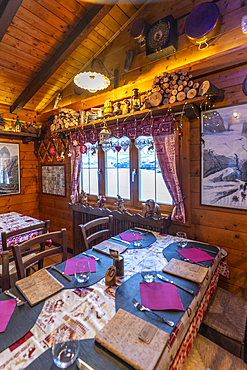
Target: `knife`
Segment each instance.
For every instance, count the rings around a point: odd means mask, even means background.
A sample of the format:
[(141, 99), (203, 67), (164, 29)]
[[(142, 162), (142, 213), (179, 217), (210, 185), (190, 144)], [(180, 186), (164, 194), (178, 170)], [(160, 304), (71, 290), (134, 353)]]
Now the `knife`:
[(71, 282), (72, 278), (72, 277), (59, 270), (59, 269), (54, 266), (52, 266), (51, 269), (52, 269), (59, 273), (65, 278), (69, 281)]
[(194, 291), (176, 283), (168, 279), (162, 275), (158, 274), (157, 273), (158, 278), (163, 281), (168, 282), (178, 287), (191, 294), (194, 295)]
[(77, 366), (80, 370), (94, 370), (91, 366), (85, 363), (82, 359), (78, 358), (76, 362)]
[(125, 243), (129, 245), (131, 244), (131, 243), (123, 240), (115, 237), (112, 237), (110, 238), (120, 242)]

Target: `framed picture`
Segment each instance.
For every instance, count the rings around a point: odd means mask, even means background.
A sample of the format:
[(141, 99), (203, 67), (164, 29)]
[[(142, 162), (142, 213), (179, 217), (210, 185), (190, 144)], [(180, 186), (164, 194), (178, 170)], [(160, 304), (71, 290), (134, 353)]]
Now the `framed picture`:
[(247, 209), (247, 104), (240, 105), (206, 111), (202, 113), (202, 131), (201, 168), (201, 204), (205, 205), (245, 209)]
[(42, 165), (42, 193), (47, 194), (61, 196), (65, 197), (66, 195), (66, 191), (65, 170), (65, 165), (59, 165), (53, 164), (55, 165)]
[(19, 144), (15, 144), (4, 142), (0, 142), (0, 195), (2, 196), (7, 195), (20, 194), (20, 161), (19, 148)]

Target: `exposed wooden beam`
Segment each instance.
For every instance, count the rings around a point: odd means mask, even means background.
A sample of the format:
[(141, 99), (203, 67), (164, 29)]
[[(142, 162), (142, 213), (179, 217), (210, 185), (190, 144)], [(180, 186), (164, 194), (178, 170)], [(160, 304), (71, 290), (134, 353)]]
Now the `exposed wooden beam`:
[(1, 41), (7, 30), (16, 13), (20, 6), (22, 2), (22, 0), (3, 0), (0, 4), (0, 41)]
[(42, 68), (37, 75), (24, 90), (16, 100), (10, 108), (10, 112), (16, 114), (21, 110), (34, 95), (55, 72), (64, 62), (69, 56), (82, 42), (88, 35), (92, 30), (105, 16), (109, 11), (113, 5), (105, 5), (97, 4), (92, 6), (92, 7), (78, 24), (60, 47), (56, 51), (53, 55), (48, 61)]

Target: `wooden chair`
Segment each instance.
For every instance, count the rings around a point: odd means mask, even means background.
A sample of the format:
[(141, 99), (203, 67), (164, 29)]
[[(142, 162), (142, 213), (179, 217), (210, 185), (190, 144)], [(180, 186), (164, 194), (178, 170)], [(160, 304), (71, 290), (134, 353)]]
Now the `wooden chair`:
[[(62, 257), (62, 261), (65, 261), (67, 258), (67, 229), (63, 229), (60, 231), (50, 232), (50, 233), (37, 236), (22, 243), (16, 245), (12, 247), (17, 271), (18, 279), (21, 279), (25, 277), (25, 270), (47, 257), (60, 254)], [(49, 239), (54, 240), (61, 239), (61, 245), (52, 247), (46, 250), (40, 251), (26, 260), (24, 261), (22, 257), (23, 253), (27, 250), (38, 244), (45, 243)]]
[(241, 360), (208, 339), (199, 334), (197, 334), (196, 338), (184, 365), (182, 369), (185, 370), (222, 370), (247, 370), (247, 365)]
[(0, 286), (2, 290), (2, 291), (6, 290), (10, 288), (9, 269), (9, 252), (7, 251), (3, 251), (1, 257), (0, 256), (1, 262), (1, 264), (2, 272), (0, 276)]
[[(7, 245), (7, 240), (11, 238), (28, 232), (42, 229), (42, 234), (46, 234), (48, 231), (50, 220), (47, 220), (37, 225), (28, 226), (28, 227), (16, 230), (8, 233), (4, 232), (1, 233), (2, 245), (2, 249), (3, 251), (7, 251), (9, 254), (9, 275), (8, 273), (9, 281), (9, 287), (13, 286), (17, 278), (16, 268), (14, 259), (13, 255), (11, 251), (13, 249), (13, 245)], [(23, 255), (24, 260), (28, 258), (35, 253), (41, 251), (45, 249), (45, 243), (40, 244), (42, 245), (37, 245), (36, 247), (31, 250), (27, 250)], [(4, 275), (3, 270), (2, 272), (3, 265), (4, 264), (0, 265), (0, 280), (2, 275)], [(39, 269), (43, 267), (43, 261), (40, 261), (38, 267)], [(0, 286), (2, 286), (1, 283), (1, 279), (0, 282)], [(5, 274), (5, 278), (6, 280), (6, 276)]]
[(247, 362), (246, 350), (246, 332), (247, 310), (247, 302), (243, 299), (219, 287), (217, 287), (213, 296), (209, 303), (207, 310), (204, 316), (202, 324), (199, 332), (203, 335), (231, 353)]
[[(111, 237), (113, 232), (113, 216), (109, 214), (109, 217), (104, 217), (100, 218), (90, 221), (83, 225), (83, 224), (77, 225), (80, 227), (82, 234), (83, 241), (85, 246), (86, 250), (90, 249), (92, 247), (88, 245), (97, 239), (100, 239), (100, 241), (107, 239)], [(87, 235), (88, 230), (89, 231), (89, 235), (87, 237)], [(102, 228), (103, 226), (107, 228), (103, 229)]]

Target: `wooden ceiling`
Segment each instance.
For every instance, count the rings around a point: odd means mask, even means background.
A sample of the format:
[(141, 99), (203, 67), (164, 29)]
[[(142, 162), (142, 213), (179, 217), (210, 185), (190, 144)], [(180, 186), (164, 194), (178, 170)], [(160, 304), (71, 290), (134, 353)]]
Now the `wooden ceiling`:
[(111, 40), (122, 31), (139, 12), (144, 4), (150, 1), (122, 0), (111, 2), (102, 1), (102, 3), (85, 2), (78, 0), (0, 0), (0, 103), (10, 107), (10, 112), (16, 114), (23, 108), (37, 112), (41, 112), (46, 106), (50, 102), (55, 98), (57, 93), (61, 91), (72, 81), (74, 76), (91, 64), (92, 60), (104, 50)]

